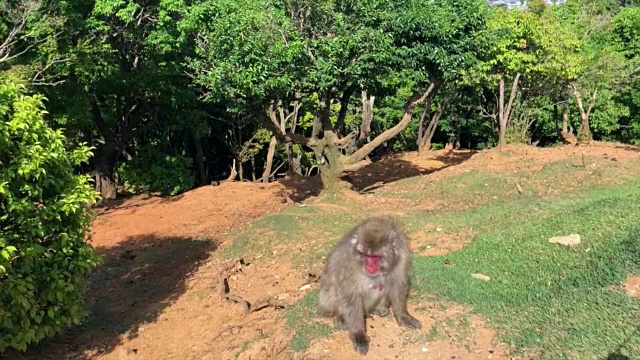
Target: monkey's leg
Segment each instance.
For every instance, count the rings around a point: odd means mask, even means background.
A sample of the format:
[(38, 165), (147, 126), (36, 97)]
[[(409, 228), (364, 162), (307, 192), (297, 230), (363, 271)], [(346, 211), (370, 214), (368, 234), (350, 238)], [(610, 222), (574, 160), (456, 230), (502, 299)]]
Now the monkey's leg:
[(346, 330), (347, 330), (347, 326), (345, 321), (342, 315), (338, 315), (338, 316), (333, 317), (334, 328), (339, 331)]
[(342, 307), (344, 322), (346, 326), (355, 351), (356, 351), (363, 355), (367, 354), (369, 346), (369, 338), (366, 334), (365, 327), (365, 314), (361, 299), (352, 298), (345, 302)]
[(406, 306), (408, 294), (408, 286), (406, 285), (404, 286), (394, 286), (391, 290), (389, 296), (396, 320), (398, 325), (406, 327), (412, 329), (420, 329), (421, 325), (420, 321), (416, 319), (416, 318), (409, 314)]
[(379, 302), (376, 306), (371, 312), (372, 315), (376, 315), (381, 317), (385, 317), (389, 315), (390, 311), (389, 310), (389, 306), (390, 304), (388, 296), (384, 296)]

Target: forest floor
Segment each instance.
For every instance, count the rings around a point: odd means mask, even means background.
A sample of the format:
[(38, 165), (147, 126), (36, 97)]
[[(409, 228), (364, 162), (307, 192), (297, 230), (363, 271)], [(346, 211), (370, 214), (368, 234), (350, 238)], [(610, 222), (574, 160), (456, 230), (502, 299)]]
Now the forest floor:
[[(640, 229), (640, 149), (615, 144), (593, 143), (589, 145), (548, 148), (510, 146), (504, 151), (434, 151), (419, 157), (414, 152), (390, 156), (348, 177), (354, 188), (339, 194), (319, 194), (319, 179), (284, 179), (268, 185), (235, 182), (200, 188), (170, 199), (138, 195), (101, 209), (93, 227), (93, 244), (104, 260), (91, 277), (87, 301), (90, 314), (84, 324), (23, 354), (8, 355), (14, 359), (358, 359), (345, 333), (331, 331), (330, 320), (316, 317), (317, 277), (330, 246), (357, 221), (372, 215), (392, 215), (407, 229), (414, 254), (414, 284), (408, 308), (424, 325), (420, 331), (399, 328), (392, 317), (367, 319), (371, 359), (640, 359), (640, 276)], [(548, 237), (580, 233), (582, 243), (571, 248), (548, 243)], [(241, 303), (221, 298), (224, 278), (230, 293), (251, 303), (248, 314)], [(476, 272), (491, 277), (487, 282), (471, 277)]]

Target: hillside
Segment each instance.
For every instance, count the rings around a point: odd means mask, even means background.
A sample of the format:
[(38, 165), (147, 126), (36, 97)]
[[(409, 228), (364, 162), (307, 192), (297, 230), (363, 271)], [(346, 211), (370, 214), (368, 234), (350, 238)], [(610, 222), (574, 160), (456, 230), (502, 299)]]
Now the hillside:
[[(590, 145), (549, 148), (511, 146), (504, 152), (434, 151), (420, 158), (414, 152), (388, 157), (351, 176), (355, 191), (318, 196), (318, 180), (288, 179), (267, 185), (232, 183), (200, 188), (171, 199), (135, 197), (101, 210), (94, 226), (94, 246), (106, 259), (91, 279), (88, 305), (92, 313), (86, 324), (24, 355), (9, 354), (11, 359), (216, 359), (355, 358), (346, 333), (330, 331), (328, 320), (315, 318), (315, 291), (325, 255), (334, 241), (357, 221), (367, 216), (384, 214), (397, 218), (408, 229), (414, 254), (415, 283), (409, 309), (424, 323), (422, 331), (410, 332), (399, 329), (392, 318), (374, 318), (368, 323), (372, 344), (368, 359), (414, 358), (447, 359), (572, 358), (601, 358), (611, 355), (640, 357), (640, 338), (637, 327), (640, 314), (640, 280), (627, 276), (640, 268), (636, 250), (640, 249), (639, 149), (615, 144), (594, 143)], [(241, 303), (221, 298), (222, 274), (228, 277), (230, 293), (253, 304), (265, 305), (246, 315)], [(547, 242), (548, 237), (579, 233), (583, 243), (570, 250)], [(472, 278), (470, 273), (482, 273), (492, 278), (486, 283)]]

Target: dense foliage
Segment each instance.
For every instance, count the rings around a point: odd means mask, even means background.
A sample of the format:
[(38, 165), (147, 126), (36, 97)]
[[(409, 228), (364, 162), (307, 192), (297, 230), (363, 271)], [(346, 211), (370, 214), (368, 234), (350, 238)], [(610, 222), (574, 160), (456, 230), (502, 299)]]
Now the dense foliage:
[[(13, 77), (28, 80), (31, 90), (47, 95), (52, 126), (64, 128), (74, 141), (89, 143), (97, 149), (89, 167), (104, 198), (115, 198), (118, 183), (130, 191), (160, 191), (173, 194), (223, 178), (269, 182), (285, 171), (294, 174), (320, 173), (326, 186), (344, 174), (360, 168), (385, 151), (426, 150), (447, 146), (477, 148), (520, 142), (548, 145), (594, 139), (640, 143), (638, 57), (639, 8), (629, 3), (570, 0), (554, 6), (542, 0), (528, 1), (525, 7), (489, 6), (485, 0), (318, 1), (230, 0), (92, 0), (83, 2), (14, 0), (0, 9), (0, 28), (4, 37), (0, 51), (0, 67)], [(162, 155), (148, 153), (157, 144), (162, 144)], [(173, 179), (154, 184), (159, 173)], [(156, 158), (151, 165), (141, 159)]]
[(167, 154), (156, 147), (148, 146), (140, 150), (140, 153), (130, 161), (120, 165), (119, 170), (120, 180), (125, 188), (133, 193), (149, 193), (158, 192), (166, 196), (171, 196), (191, 188), (194, 182), (194, 177), (191, 168), (191, 159), (183, 156)]
[(95, 265), (97, 260), (91, 246), (84, 241), (91, 219), (87, 204), (96, 200), (97, 196), (86, 175), (74, 175), (74, 168), (89, 159), (91, 149), (81, 144), (72, 151), (67, 150), (67, 140), (60, 130), (49, 129), (44, 120), (43, 99), (40, 95), (26, 96), (20, 87), (3, 79), (0, 83), (0, 315), (0, 353), (8, 347), (22, 349), (47, 337), (53, 336), (73, 324), (78, 324), (84, 314), (83, 301), (84, 277)]

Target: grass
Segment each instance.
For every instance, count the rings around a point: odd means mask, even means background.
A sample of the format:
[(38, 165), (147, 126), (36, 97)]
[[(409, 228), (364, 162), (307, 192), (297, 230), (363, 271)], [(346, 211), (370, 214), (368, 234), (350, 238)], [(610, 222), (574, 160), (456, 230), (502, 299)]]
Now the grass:
[[(623, 183), (630, 180), (640, 171), (638, 164), (618, 163), (600, 159), (590, 159), (588, 163), (596, 166), (585, 168), (576, 165), (576, 160), (561, 160), (546, 164), (539, 170), (525, 169), (507, 173), (500, 173), (487, 171), (480, 169), (471, 169), (466, 172), (440, 181), (426, 182), (420, 177), (401, 180), (394, 189), (402, 188), (402, 190), (391, 192), (385, 191), (381, 193), (381, 197), (412, 199), (419, 201), (434, 200), (442, 204), (441, 210), (463, 210), (506, 201), (512, 201), (523, 198), (530, 198), (564, 196), (574, 194), (586, 187), (604, 183)], [(518, 192), (516, 182), (523, 189), (523, 195)]]
[[(540, 171), (529, 170), (505, 174), (473, 171), (428, 184), (419, 190), (408, 190), (398, 194), (385, 192), (376, 196), (412, 198), (423, 201), (430, 199), (453, 199), (456, 204), (471, 204), (470, 208), (451, 207), (429, 212), (406, 208), (401, 219), (412, 235), (420, 232), (428, 224), (437, 224), (451, 234), (473, 228), (477, 236), (461, 250), (437, 257), (414, 257), (414, 296), (431, 297), (468, 306), (497, 330), (500, 341), (514, 345), (514, 352), (533, 351), (543, 359), (603, 359), (612, 354), (640, 359), (640, 300), (629, 297), (617, 287), (629, 274), (640, 272), (640, 179), (640, 164), (590, 160), (597, 166), (587, 169), (575, 166), (571, 160), (547, 164)], [(286, 243), (311, 243), (309, 249), (292, 255), (293, 262), (315, 262), (325, 255), (334, 241), (357, 221), (372, 214), (364, 211), (335, 212), (310, 205), (306, 207), (290, 207), (278, 214), (255, 222), (251, 230), (241, 234), (232, 248), (233, 252), (270, 248)], [(290, 348), (296, 351), (305, 350), (313, 339), (327, 336), (331, 330), (315, 321), (317, 292), (312, 292), (287, 310), (287, 328), (296, 331)], [(579, 233), (583, 243), (573, 248), (550, 244), (548, 237)], [(469, 326), (460, 321), (445, 326), (456, 328), (458, 333), (466, 334)], [(423, 334), (426, 339), (436, 338), (442, 332), (434, 326)], [(491, 282), (472, 280), (470, 273), (482, 273), (491, 277)], [(518, 194), (513, 184), (519, 182), (526, 194)], [(416, 179), (407, 179), (407, 188), (415, 189)], [(331, 203), (342, 204), (338, 198)]]
[[(493, 223), (492, 229), (476, 237), (473, 242), (460, 251), (439, 257), (419, 257), (414, 260), (416, 290), (436, 295), (448, 300), (472, 306), (475, 312), (482, 315), (498, 328), (502, 340), (521, 349), (539, 349), (542, 358), (555, 359), (569, 358), (570, 353), (574, 358), (605, 357), (620, 345), (636, 327), (640, 318), (640, 302), (620, 291), (612, 290), (609, 286), (621, 283), (627, 274), (639, 271), (640, 261), (640, 182), (634, 181), (627, 186), (594, 191), (583, 197), (548, 200), (527, 206), (532, 212), (523, 212), (519, 203), (488, 207), (460, 216), (460, 221), (480, 222), (482, 218)], [(571, 249), (547, 243), (547, 238), (573, 232), (579, 232), (583, 241), (578, 247)], [(640, 358), (640, 337), (625, 348), (631, 358)], [(487, 283), (471, 279), (470, 273), (484, 273), (493, 279)], [(449, 266), (443, 263), (444, 258), (449, 259)]]
[(317, 317), (317, 303), (318, 291), (316, 289), (305, 296), (298, 302), (288, 309), (286, 317), (285, 327), (290, 330), (295, 330), (295, 335), (291, 341), (290, 348), (295, 351), (302, 351), (308, 348), (312, 340), (317, 338), (328, 337), (331, 332), (330, 328), (313, 320)]

